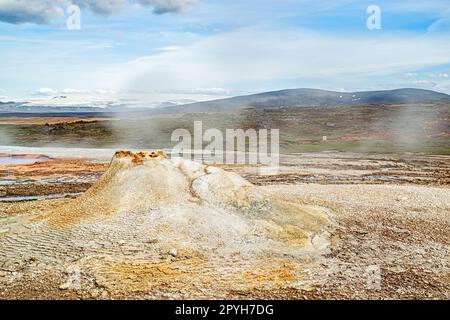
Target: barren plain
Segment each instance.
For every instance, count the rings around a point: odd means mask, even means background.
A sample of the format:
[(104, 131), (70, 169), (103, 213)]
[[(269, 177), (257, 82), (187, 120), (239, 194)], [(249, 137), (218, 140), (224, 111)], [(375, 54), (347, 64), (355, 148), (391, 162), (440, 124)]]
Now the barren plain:
[[(289, 206), (278, 211), (287, 219), (269, 216), (263, 219), (241, 215), (242, 210), (229, 212), (220, 207), (210, 211), (193, 200), (186, 202), (195, 209), (188, 214), (182, 206), (176, 211), (173, 203), (155, 205), (145, 213), (122, 212), (105, 216), (99, 221), (85, 221), (80, 224), (44, 226), (35, 221), (65, 208), (75, 208), (80, 200), (111, 166), (109, 158), (41, 155), (36, 163), (0, 165), (0, 249), (0, 297), (4, 299), (42, 298), (47, 299), (111, 299), (132, 298), (145, 299), (204, 298), (287, 299), (383, 299), (388, 298), (411, 299), (450, 299), (450, 157), (410, 153), (382, 154), (338, 152), (318, 152), (282, 156), (280, 170), (276, 175), (262, 175), (258, 168), (244, 165), (223, 165), (224, 172), (235, 173), (249, 181), (258, 194)], [(296, 226), (305, 224), (303, 212), (326, 217), (326, 226), (316, 232), (327, 236), (315, 239), (314, 232), (309, 237), (310, 244), (300, 244)], [(186, 217), (185, 224), (178, 225), (177, 214)], [(263, 234), (268, 230), (277, 237), (268, 239)], [(74, 274), (79, 282), (72, 285)], [(244, 229), (250, 226), (260, 226), (255, 229)], [(179, 226), (193, 226), (189, 230)], [(144, 185), (153, 183), (149, 179)]]

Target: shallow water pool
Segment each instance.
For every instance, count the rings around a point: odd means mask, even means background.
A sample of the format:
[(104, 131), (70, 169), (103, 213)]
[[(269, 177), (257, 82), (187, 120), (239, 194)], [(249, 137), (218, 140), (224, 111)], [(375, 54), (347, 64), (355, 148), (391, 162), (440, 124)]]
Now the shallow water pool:
[(67, 193), (63, 194), (56, 194), (44, 196), (28, 196), (18, 197), (0, 198), (0, 202), (15, 202), (26, 201), (47, 200), (54, 199), (69, 198), (67, 197), (72, 198), (77, 197), (83, 194), (84, 193)]
[(39, 161), (45, 161), (49, 159), (47, 158), (26, 157), (16, 156), (0, 156), (0, 165), (24, 165), (33, 164)]

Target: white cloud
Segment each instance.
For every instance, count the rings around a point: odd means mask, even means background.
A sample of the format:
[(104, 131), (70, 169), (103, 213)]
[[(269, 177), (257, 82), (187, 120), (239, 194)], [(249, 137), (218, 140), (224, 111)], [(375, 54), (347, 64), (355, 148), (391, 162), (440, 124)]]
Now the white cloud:
[(80, 94), (84, 93), (84, 91), (76, 89), (68, 88), (61, 90), (61, 93), (66, 94)]
[(117, 93), (113, 90), (107, 89), (96, 89), (94, 92), (94, 93), (104, 95), (109, 94), (113, 94)]
[(449, 78), (449, 74), (446, 72), (442, 72), (438, 73), (434, 73), (430, 74), (430, 77), (435, 78)]
[(53, 1), (45, 0), (40, 1), (24, 0), (0, 0), (0, 21), (16, 24), (24, 23), (27, 22), (39, 24), (45, 24), (52, 20), (63, 16), (64, 12), (61, 6), (62, 1), (60, 0)]
[(32, 92), (31, 94), (34, 95), (39, 95), (46, 96), (53, 95), (57, 93), (57, 91), (53, 89), (45, 87), (44, 87), (33, 91)]
[[(415, 37), (401, 34), (394, 36), (351, 36), (345, 35), (338, 37), (334, 34), (328, 34), (304, 31), (269, 30), (249, 28), (228, 33), (211, 36), (178, 50), (161, 52), (151, 56), (142, 57), (123, 64), (114, 66), (104, 72), (108, 76), (99, 80), (104, 84), (117, 90), (140, 90), (181, 88), (189, 90), (210, 87), (252, 90), (247, 84), (274, 82), (292, 79), (319, 79), (321, 83), (332, 83), (335, 87), (341, 85), (352, 86), (361, 79), (372, 80), (379, 76), (396, 75), (408, 72), (415, 69), (446, 64), (450, 63), (450, 42), (444, 37), (421, 37), (419, 42)], [(360, 83), (361, 88), (368, 85)]]
[(80, 8), (87, 8), (95, 13), (104, 15), (108, 15), (119, 12), (125, 4), (125, 0), (70, 0), (74, 4), (80, 6)]
[(164, 46), (166, 47), (162, 47), (155, 49), (158, 51), (174, 51), (179, 50), (182, 48), (179, 46)]
[(156, 14), (162, 14), (170, 12), (181, 12), (198, 3), (198, 0), (138, 0), (141, 5), (153, 7), (153, 12)]
[(421, 79), (423, 80), (418, 80), (410, 82), (412, 83), (412, 84), (424, 87), (435, 87), (437, 84), (434, 82), (429, 80)]
[[(0, 21), (16, 24), (26, 23), (45, 24), (49, 23), (53, 20), (63, 17), (68, 6), (72, 4), (78, 5), (82, 9), (86, 9), (101, 15), (109, 15), (120, 12), (127, 3), (127, 0), (0, 0)], [(133, 0), (138, 2), (143, 6), (152, 8), (154, 14), (161, 14), (173, 12), (176, 13), (181, 12), (198, 3), (198, 0)]]
[(230, 95), (231, 93), (232, 92), (228, 89), (222, 88), (197, 88), (195, 91), (195, 92), (203, 94), (216, 95)]

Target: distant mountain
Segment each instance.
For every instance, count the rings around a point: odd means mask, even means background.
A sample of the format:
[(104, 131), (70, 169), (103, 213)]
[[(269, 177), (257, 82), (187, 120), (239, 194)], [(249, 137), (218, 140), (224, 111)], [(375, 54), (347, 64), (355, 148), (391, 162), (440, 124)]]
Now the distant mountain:
[(48, 114), (77, 113), (87, 113), (118, 112), (125, 108), (120, 105), (108, 106), (100, 107), (89, 105), (72, 105), (60, 106), (38, 105), (31, 105), (27, 102), (0, 102), (0, 116), (10, 116), (14, 114), (39, 114), (40, 116), (43, 114)]
[(0, 115), (19, 113), (43, 113), (47, 114), (54, 113), (120, 113), (125, 112), (131, 116), (158, 114), (190, 113), (201, 112), (231, 112), (244, 109), (253, 108), (263, 109), (268, 108), (293, 107), (331, 107), (376, 104), (418, 104), (423, 103), (450, 102), (450, 95), (429, 90), (409, 88), (391, 90), (352, 92), (340, 92), (306, 88), (282, 90), (216, 100), (191, 103), (181, 105), (169, 102), (162, 102), (159, 107), (145, 108), (144, 101), (139, 108), (125, 104), (107, 104), (100, 107), (93, 105), (58, 106), (30, 105), (28, 103), (0, 102)]
[(346, 105), (375, 104), (412, 104), (425, 103), (450, 102), (450, 95), (428, 90), (408, 88), (391, 90), (352, 92), (339, 92), (316, 89), (290, 89), (229, 98), (217, 100), (200, 102), (179, 106), (166, 108), (163, 112), (200, 112), (223, 111), (230, 111), (248, 108), (267, 108), (290, 107), (334, 107)]

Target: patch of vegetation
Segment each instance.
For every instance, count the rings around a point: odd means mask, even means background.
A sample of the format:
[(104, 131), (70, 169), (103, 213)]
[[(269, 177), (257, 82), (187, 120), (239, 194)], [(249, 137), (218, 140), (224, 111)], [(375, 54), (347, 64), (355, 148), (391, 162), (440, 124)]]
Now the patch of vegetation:
[(202, 121), (203, 129), (216, 128), (225, 134), (225, 129), (280, 129), (280, 151), (284, 153), (299, 152), (313, 152), (330, 150), (364, 152), (420, 152), (436, 154), (450, 154), (450, 105), (445, 104), (423, 106), (387, 105), (347, 106), (335, 108), (303, 107), (293, 108), (253, 109), (240, 110), (233, 113), (197, 113), (162, 115), (150, 115), (139, 117), (126, 116), (108, 121), (82, 121), (49, 125), (0, 125), (0, 144), (39, 146), (55, 145), (85, 147), (114, 147), (118, 146), (136, 148), (171, 148), (177, 143), (171, 141), (171, 134), (176, 129), (183, 128), (193, 133), (194, 121)]

